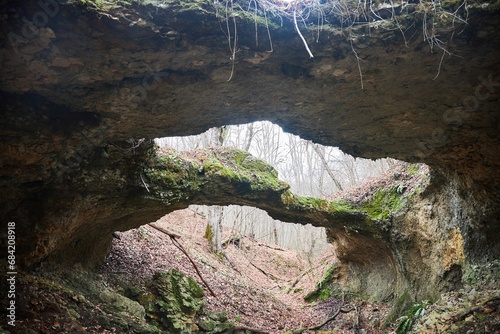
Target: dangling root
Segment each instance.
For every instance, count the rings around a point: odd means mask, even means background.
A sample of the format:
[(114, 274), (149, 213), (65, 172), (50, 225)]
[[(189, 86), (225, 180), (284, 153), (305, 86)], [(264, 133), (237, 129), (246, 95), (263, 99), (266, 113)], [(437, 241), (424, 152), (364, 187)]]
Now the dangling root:
[(300, 31), (299, 27), (298, 27), (296, 15), (296, 10), (293, 11), (293, 16), (295, 28), (303, 42), (306, 49), (309, 54), (310, 58), (312, 58), (314, 57), (308, 46), (308, 45), (305, 39)]

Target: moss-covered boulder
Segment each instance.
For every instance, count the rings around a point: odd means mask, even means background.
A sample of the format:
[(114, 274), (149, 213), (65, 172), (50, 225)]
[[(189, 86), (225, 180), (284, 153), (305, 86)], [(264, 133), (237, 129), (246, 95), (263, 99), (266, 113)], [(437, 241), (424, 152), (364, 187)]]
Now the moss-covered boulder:
[(174, 333), (190, 333), (196, 330), (195, 317), (197, 313), (204, 304), (203, 296), (204, 292), (200, 286), (193, 279), (174, 269), (171, 269), (166, 272), (158, 272), (153, 276), (152, 285), (153, 293), (144, 295), (140, 300), (145, 307), (148, 318), (166, 331)]
[(202, 315), (198, 321), (198, 325), (201, 332), (206, 333), (214, 334), (223, 333), (235, 333), (235, 327), (233, 323), (229, 321), (225, 313), (217, 313), (209, 312), (209, 313)]
[(116, 292), (109, 289), (105, 289), (107, 290), (102, 291), (99, 296), (101, 300), (109, 305), (117, 311), (121, 313), (129, 314), (134, 316), (140, 319), (144, 319), (145, 315), (145, 311), (144, 307), (137, 302), (126, 297)]

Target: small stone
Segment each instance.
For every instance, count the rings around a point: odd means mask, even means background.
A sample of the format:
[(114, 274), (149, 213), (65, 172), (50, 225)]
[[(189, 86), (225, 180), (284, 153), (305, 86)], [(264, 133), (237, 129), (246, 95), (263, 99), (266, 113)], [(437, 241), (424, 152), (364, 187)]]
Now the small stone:
[(334, 75), (332, 76), (338, 77), (344, 75), (347, 71), (343, 69), (335, 69), (332, 74)]
[(494, 312), (494, 309), (493, 309), (489, 307), (485, 307), (482, 309), (482, 313), (487, 314)]
[(475, 321), (475, 317), (472, 315), (471, 315), (466, 318), (465, 319), (466, 322), (473, 322)]

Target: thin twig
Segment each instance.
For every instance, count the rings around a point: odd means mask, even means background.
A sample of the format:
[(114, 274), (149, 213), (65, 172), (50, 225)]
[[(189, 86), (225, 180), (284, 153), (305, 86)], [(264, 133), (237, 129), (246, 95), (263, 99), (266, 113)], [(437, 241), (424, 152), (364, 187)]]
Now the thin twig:
[(262, 243), (259, 243), (256, 245), (269, 248), (274, 250), (281, 251), (285, 251), (285, 250), (279, 247), (273, 247), (273, 246)]
[(250, 265), (251, 265), (262, 273), (266, 276), (272, 279), (272, 280), (279, 281), (280, 279), (272, 274), (270, 273), (265, 272), (264, 270), (257, 266), (249, 260)]
[(237, 330), (250, 331), (248, 332), (254, 333), (267, 334), (270, 332), (256, 328), (250, 327), (243, 325), (234, 325), (234, 329)]
[(235, 271), (241, 275), (243, 275), (239, 270), (237, 267), (231, 260), (223, 251), (222, 253), (223, 257), (224, 257)]
[(232, 61), (231, 72), (230, 76), (227, 81), (229, 82), (232, 78), (234, 74), (235, 62), (236, 53), (237, 43), (237, 29), (236, 18), (234, 14), (235, 13), (232, 14), (234, 29), (234, 39), (233, 37), (234, 43), (233, 42), (231, 61)]
[(273, 47), (271, 35), (269, 27), (267, 15), (267, 12), (264, 8), (264, 16), (266, 24), (266, 27), (270, 44), (270, 50), (266, 51), (269, 52), (273, 52)]
[(437, 73), (435, 77), (432, 79), (435, 80), (439, 77), (443, 61), (445, 56), (447, 52), (443, 47), (443, 53), (440, 60)]
[(293, 289), (299, 282), (301, 279), (312, 271), (317, 269), (318, 268), (322, 266), (320, 265), (319, 265), (315, 267), (311, 267), (300, 275), (294, 282), (291, 286), (289, 290)]
[(364, 89), (363, 78), (362, 72), (360, 64), (360, 59), (357, 53), (354, 48), (352, 41), (352, 38), (351, 41), (350, 40), (352, 50), (356, 58), (358, 66), (359, 73), (360, 75), (361, 87), (362, 91)]
[(142, 173), (140, 176), (141, 180), (143, 183), (143, 184), (148, 192), (149, 193), (150, 192), (148, 187), (143, 178)]
[[(226, 25), (228, 41), (229, 48), (232, 54), (231, 57), (231, 62), (232, 62), (230, 75), (227, 81), (228, 82), (231, 80), (234, 74), (235, 60), (236, 51), (237, 43), (237, 35), (236, 16), (234, 12), (233, 6), (233, 2), (231, 0), (231, 13), (232, 14), (228, 15), (229, 6), (228, 8), (229, 1), (226, 1)], [(229, 25), (229, 19), (231, 16), (233, 20), (234, 30), (233, 45), (231, 45), (231, 31)]]

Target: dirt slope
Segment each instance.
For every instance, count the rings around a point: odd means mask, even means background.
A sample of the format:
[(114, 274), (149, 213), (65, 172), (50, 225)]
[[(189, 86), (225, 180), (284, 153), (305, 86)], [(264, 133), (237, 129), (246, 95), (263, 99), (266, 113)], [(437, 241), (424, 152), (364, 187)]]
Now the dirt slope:
[[(331, 300), (314, 304), (306, 303), (303, 298), (309, 292), (315, 289), (316, 285), (322, 278), (327, 268), (337, 261), (332, 249), (315, 259), (309, 259), (291, 250), (282, 249), (242, 236), (237, 232), (227, 228), (223, 229), (223, 240), (235, 240), (225, 247), (223, 257), (210, 252), (209, 243), (204, 237), (207, 221), (188, 209), (169, 214), (154, 224), (182, 237), (178, 239), (194, 260), (204, 279), (217, 296), (211, 296), (186, 256), (172, 244), (169, 236), (149, 226), (146, 226), (120, 234), (120, 239), (115, 239), (112, 251), (101, 272), (111, 281), (127, 281), (142, 287), (157, 270), (165, 270), (175, 268), (196, 279), (205, 289), (208, 310), (223, 311), (237, 323), (271, 333), (282, 333), (288, 330), (311, 327), (321, 323), (333, 314), (341, 304), (341, 300)], [(355, 315), (355, 311), (345, 314), (341, 313), (335, 320), (322, 329), (337, 328), (339, 333), (351, 333), (357, 322), (371, 333), (378, 333), (373, 327), (379, 325), (389, 310), (386, 305), (359, 304), (347, 301), (344, 308), (359, 307), (359, 321)]]

